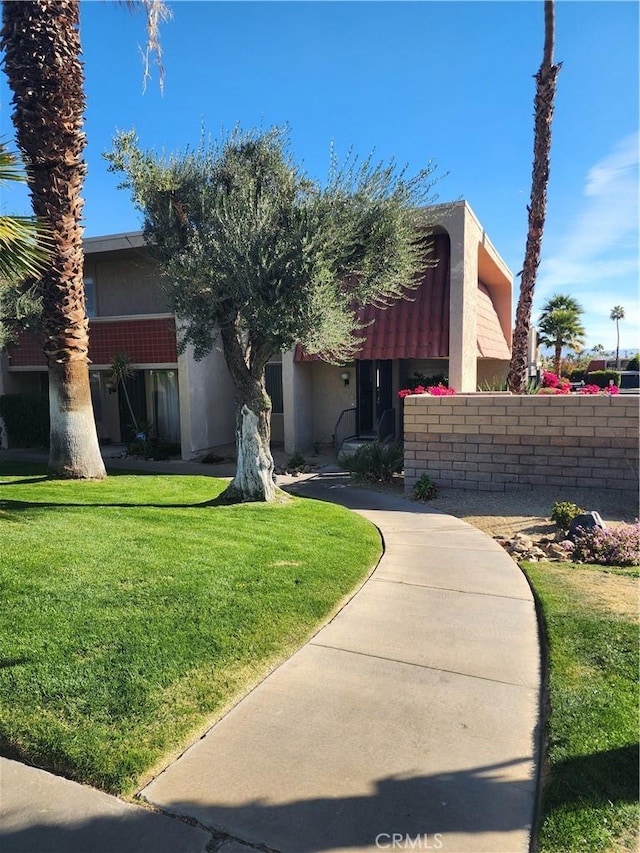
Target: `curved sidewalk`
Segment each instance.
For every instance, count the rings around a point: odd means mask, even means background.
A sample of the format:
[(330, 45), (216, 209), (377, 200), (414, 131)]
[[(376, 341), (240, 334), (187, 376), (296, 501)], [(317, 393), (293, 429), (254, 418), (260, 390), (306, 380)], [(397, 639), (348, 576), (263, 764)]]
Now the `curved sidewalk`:
[(338, 615), (308, 643), (250, 693), (203, 737), (142, 791), (143, 798), (167, 812), (192, 818), (214, 833), (218, 853), (246, 853), (250, 848), (295, 853), (395, 850), (441, 850), (445, 853), (527, 853), (536, 796), (540, 686), (538, 628), (531, 592), (522, 573), (497, 543), (463, 521), (387, 494), (348, 487), (344, 476), (325, 474), (290, 486), (293, 493), (342, 503), (367, 517), (382, 530), (386, 551), (375, 572)]

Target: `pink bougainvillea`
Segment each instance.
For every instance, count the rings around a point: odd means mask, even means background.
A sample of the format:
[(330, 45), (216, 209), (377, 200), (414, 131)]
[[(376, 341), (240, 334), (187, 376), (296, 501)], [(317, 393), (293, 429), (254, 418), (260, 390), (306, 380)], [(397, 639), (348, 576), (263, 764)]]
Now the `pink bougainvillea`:
[(542, 377), (542, 389), (543, 393), (567, 394), (570, 393), (571, 387), (570, 379), (560, 377), (553, 373), (544, 370)]
[(455, 389), (440, 384), (426, 387), (419, 385), (412, 389), (403, 389), (397, 392), (400, 398), (404, 398), (411, 395), (428, 394), (434, 396), (446, 396), (455, 395), (456, 393)]
[(600, 387), (594, 384), (589, 384), (584, 386), (579, 389), (579, 393), (583, 395), (591, 395), (600, 393)]

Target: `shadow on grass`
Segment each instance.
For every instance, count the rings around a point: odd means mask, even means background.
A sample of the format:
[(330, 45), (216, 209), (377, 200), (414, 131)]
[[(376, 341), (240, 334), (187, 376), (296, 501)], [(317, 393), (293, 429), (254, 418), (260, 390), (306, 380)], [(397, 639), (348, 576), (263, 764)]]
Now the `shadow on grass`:
[[(45, 475), (40, 476), (36, 476), (28, 477), (21, 479), (6, 481), (0, 481), (0, 486), (5, 487), (5, 486), (22, 485), (41, 483), (49, 478)], [(3, 476), (11, 476), (10, 472), (3, 472)]]
[(551, 772), (551, 778), (545, 794), (545, 802), (547, 810), (568, 805), (579, 805), (593, 807), (604, 807), (610, 802), (637, 802), (639, 794), (640, 744), (636, 743), (614, 749), (571, 758), (554, 765)]
[[(205, 802), (173, 799), (171, 813), (196, 822), (213, 834), (214, 849), (226, 849), (225, 840), (235, 849), (241, 849), (237, 841), (248, 841), (250, 848), (295, 850), (302, 853), (363, 848), (390, 849), (394, 838), (394, 849), (472, 850), (485, 833), (498, 836), (516, 832), (529, 833), (533, 817), (534, 781), (513, 779), (510, 768), (521, 764), (520, 758), (502, 763), (428, 775), (394, 775), (362, 783), (368, 794), (310, 797), (275, 803), (247, 797), (247, 801), (231, 805), (205, 797)], [(203, 850), (203, 831), (145, 810), (131, 808), (109, 817), (103, 804), (98, 817), (46, 824), (36, 807), (33, 825), (23, 820), (19, 829), (6, 825), (0, 832), (0, 849), (20, 853), (31, 853), (36, 850), (103, 853), (170, 853)], [(39, 806), (55, 816), (56, 803), (41, 796)], [(183, 828), (182, 846), (177, 846), (175, 837), (170, 841), (165, 833), (177, 831), (177, 827)], [(506, 837), (499, 848), (512, 850)], [(251, 790), (251, 767), (246, 772)]]
[(147, 508), (158, 509), (185, 509), (214, 508), (218, 506), (215, 499), (193, 503), (161, 503), (139, 502), (71, 502), (53, 501), (49, 502), (19, 501), (0, 499), (0, 510), (11, 512), (57, 508), (136, 508), (143, 509)]

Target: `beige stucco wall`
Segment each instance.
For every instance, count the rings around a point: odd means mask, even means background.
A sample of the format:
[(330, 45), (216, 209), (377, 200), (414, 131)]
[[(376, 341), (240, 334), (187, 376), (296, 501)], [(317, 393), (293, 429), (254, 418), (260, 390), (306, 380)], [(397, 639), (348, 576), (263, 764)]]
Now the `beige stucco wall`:
[[(314, 440), (325, 445), (332, 444), (336, 423), (342, 411), (349, 408), (355, 408), (356, 402), (356, 373), (355, 362), (342, 367), (317, 362), (312, 365), (313, 383)], [(350, 372), (349, 384), (345, 386), (344, 382), (341, 378), (342, 372)]]
[(309, 451), (312, 447), (314, 442), (313, 403), (313, 381), (310, 363), (299, 363), (294, 361), (295, 349), (282, 354), (283, 406), (284, 410), (283, 423), (283, 438), (285, 450), (289, 453)]
[(477, 334), (478, 284), (481, 280), (489, 291), (503, 332), (509, 346), (511, 342), (512, 314), (511, 296), (513, 276), (496, 251), (469, 205), (464, 201), (448, 205), (436, 206), (429, 211), (434, 223), (448, 231), (451, 246), (450, 267), (450, 320), (448, 376), (450, 386), (461, 392), (471, 392), (476, 390), (478, 383)]
[(482, 390), (483, 383), (493, 385), (496, 383), (505, 383), (509, 369), (509, 362), (496, 359), (478, 359), (477, 372), (477, 377), (478, 389)]
[(168, 300), (161, 286), (157, 270), (138, 250), (131, 250), (115, 257), (108, 255), (89, 255), (85, 260), (85, 276), (93, 278), (94, 284), (97, 316), (126, 316), (130, 315), (164, 313), (169, 311)]
[(186, 351), (178, 356), (178, 374), (180, 405), (180, 422), (182, 453), (183, 459), (189, 459), (212, 448), (234, 443), (235, 439), (235, 389), (225, 363), (223, 354), (215, 348), (202, 361), (194, 361), (192, 348), (188, 347)]
[(546, 485), (566, 490), (574, 487), (625, 491), (638, 498), (638, 445), (639, 411), (637, 397), (598, 395), (523, 396), (471, 394), (449, 397), (412, 396), (405, 399), (405, 486), (409, 491), (424, 472), (440, 486), (480, 490), (504, 491)]

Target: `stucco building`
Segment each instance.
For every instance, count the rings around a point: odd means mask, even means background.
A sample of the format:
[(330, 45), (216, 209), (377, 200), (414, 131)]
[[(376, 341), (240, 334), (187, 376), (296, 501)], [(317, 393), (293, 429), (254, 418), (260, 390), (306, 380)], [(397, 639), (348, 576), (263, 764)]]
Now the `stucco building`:
[[(316, 444), (333, 444), (337, 423), (350, 434), (400, 434), (401, 426), (397, 393), (416, 372), (426, 376), (448, 374), (450, 385), (460, 391), (475, 391), (479, 385), (506, 376), (510, 354), (512, 319), (512, 275), (492, 245), (469, 205), (463, 201), (429, 209), (433, 226), (433, 264), (426, 269), (420, 287), (387, 309), (366, 309), (362, 318), (368, 324), (360, 352), (352, 362), (338, 367), (307, 356), (299, 347), (284, 353), (267, 366), (267, 385), (273, 401), (272, 438), (289, 452), (306, 451)], [(234, 391), (221, 350), (214, 349), (204, 360), (196, 362), (190, 349), (178, 353), (178, 329), (158, 274), (139, 232), (86, 239), (85, 244), (85, 281), (90, 327), (91, 386), (99, 438), (103, 441), (119, 442), (131, 439), (132, 425), (122, 390), (112, 382), (110, 365), (115, 354), (126, 353), (135, 372), (126, 386), (138, 418), (167, 440), (179, 442), (185, 459), (234, 441)], [(0, 362), (0, 393), (47, 391), (46, 365), (39, 340), (26, 333)]]

